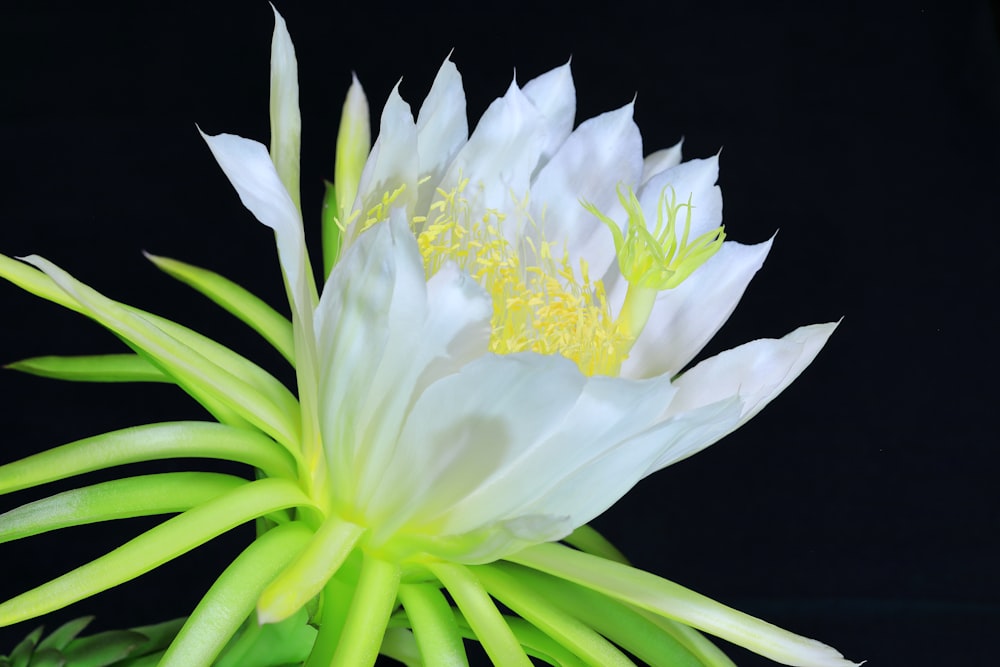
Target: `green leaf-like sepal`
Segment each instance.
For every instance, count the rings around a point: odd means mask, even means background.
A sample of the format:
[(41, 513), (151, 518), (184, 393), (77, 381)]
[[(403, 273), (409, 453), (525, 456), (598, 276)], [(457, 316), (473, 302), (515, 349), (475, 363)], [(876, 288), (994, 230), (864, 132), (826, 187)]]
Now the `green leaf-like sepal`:
[(125, 464), (173, 458), (215, 458), (248, 464), (263, 471), (268, 477), (295, 479), (295, 463), (286, 450), (258, 432), (210, 422), (166, 422), (123, 429), (76, 441), (0, 466), (0, 495), (85, 473)]
[(89, 382), (151, 382), (172, 383), (171, 379), (146, 359), (136, 354), (108, 354), (104, 355), (60, 356), (43, 356), (26, 359), (8, 364), (6, 368), (39, 376), (70, 381)]
[(252, 328), (273, 346), (285, 359), (294, 365), (294, 347), (292, 325), (290, 321), (255, 295), (241, 286), (214, 272), (173, 259), (146, 253), (146, 257), (167, 274), (195, 289)]

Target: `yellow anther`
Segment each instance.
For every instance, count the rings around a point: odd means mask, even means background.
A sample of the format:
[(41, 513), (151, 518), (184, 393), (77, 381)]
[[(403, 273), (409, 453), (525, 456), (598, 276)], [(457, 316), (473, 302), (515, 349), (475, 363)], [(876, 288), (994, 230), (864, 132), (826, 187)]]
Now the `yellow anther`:
[(503, 233), (507, 214), (491, 208), (473, 220), (468, 202), (462, 194), (469, 181), (465, 179), (452, 191), (440, 190), (418, 235), (418, 246), (423, 256), (427, 275), (433, 275), (445, 262), (455, 262), (472, 276), (491, 296), (493, 304), (491, 351), (499, 354), (532, 351), (543, 354), (560, 354), (574, 361), (585, 375), (609, 374), (617, 371), (631, 342), (621, 331), (611, 315), (603, 284), (591, 280), (585, 262), (575, 271), (566, 251), (558, 253), (527, 213), (526, 199), (514, 203), (534, 233), (521, 238), (516, 247)]

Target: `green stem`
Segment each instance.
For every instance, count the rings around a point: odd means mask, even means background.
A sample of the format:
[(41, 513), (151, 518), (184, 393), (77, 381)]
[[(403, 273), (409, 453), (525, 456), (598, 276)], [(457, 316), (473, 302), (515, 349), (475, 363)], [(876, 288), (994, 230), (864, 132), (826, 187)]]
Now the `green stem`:
[(365, 554), (358, 583), (337, 649), (329, 667), (363, 667), (373, 665), (378, 655), (389, 617), (395, 605), (400, 579), (400, 567), (396, 564), (381, 560)]
[(510, 667), (531, 667), (531, 663), (520, 644), (501, 614), (476, 576), (465, 566), (447, 563), (433, 563), (426, 566), (444, 584), (494, 664)]
[(413, 626), (414, 634), (424, 662), (435, 667), (468, 667), (468, 662), (461, 636), (450, 605), (438, 587), (430, 584), (404, 584), (400, 586), (399, 596), (408, 617)]

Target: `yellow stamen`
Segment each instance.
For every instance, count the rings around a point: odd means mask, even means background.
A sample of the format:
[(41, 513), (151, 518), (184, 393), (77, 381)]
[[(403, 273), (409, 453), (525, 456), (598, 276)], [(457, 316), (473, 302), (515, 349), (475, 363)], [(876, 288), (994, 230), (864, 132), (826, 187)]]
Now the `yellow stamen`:
[(491, 351), (499, 354), (532, 351), (542, 354), (560, 354), (575, 362), (583, 373), (590, 375), (616, 373), (631, 342), (611, 316), (603, 284), (590, 278), (586, 262), (581, 260), (578, 270), (573, 267), (566, 249), (554, 248), (528, 214), (526, 201), (517, 202), (517, 209), (532, 233), (519, 236), (517, 246), (503, 234), (505, 225), (514, 224), (498, 211), (490, 210), (478, 219), (471, 219), (469, 203), (462, 193), (469, 183), (465, 178), (451, 191), (440, 190), (427, 218), (419, 221), (422, 228), (417, 235), (427, 274), (431, 275), (447, 262), (455, 262), (485, 288), (493, 300)]

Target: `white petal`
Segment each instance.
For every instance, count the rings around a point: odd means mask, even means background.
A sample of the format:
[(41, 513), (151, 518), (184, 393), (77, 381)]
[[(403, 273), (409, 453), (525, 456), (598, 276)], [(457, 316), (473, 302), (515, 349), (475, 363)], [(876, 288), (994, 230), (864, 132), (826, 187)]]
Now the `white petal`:
[[(440, 531), (447, 534), (467, 532), (500, 518), (509, 519), (527, 515), (570, 516), (576, 525), (577, 511), (571, 503), (549, 501), (562, 495), (553, 490), (606, 456), (610, 450), (617, 450), (630, 461), (636, 453), (617, 447), (620, 443), (646, 430), (653, 424), (674, 393), (667, 377), (640, 382), (608, 377), (590, 377), (556, 432), (519, 451), (497, 468), (468, 495), (457, 501), (444, 515)], [(579, 487), (578, 493), (596, 496), (591, 500), (604, 508), (617, 500), (624, 491), (617, 482), (606, 484)], [(635, 481), (640, 478), (648, 465), (648, 460), (641, 460), (633, 472)]]
[[(761, 266), (771, 247), (772, 239), (756, 245), (745, 245), (726, 241), (718, 252), (678, 287), (660, 292), (646, 325), (622, 366), (621, 372), (624, 377), (648, 377), (663, 374), (673, 375), (681, 371), (711, 339), (733, 312), (750, 281)], [(612, 304), (622, 304), (626, 284), (620, 280), (615, 283), (609, 297)]]
[(641, 181), (642, 185), (646, 184), (651, 178), (668, 169), (676, 166), (680, 164), (682, 159), (682, 152), (683, 138), (678, 143), (671, 147), (659, 150), (649, 155), (644, 159), (643, 166), (643, 171)]
[(275, 22), (271, 45), (270, 89), (270, 113), (271, 135), (270, 155), (281, 180), (296, 206), (300, 208), (299, 191), (301, 120), (298, 101), (299, 97), (297, 63), (293, 45), (284, 20), (272, 4)]
[(487, 480), (558, 431), (583, 389), (585, 380), (573, 363), (561, 357), (520, 354), (482, 357), (465, 366), (458, 374), (448, 376), (428, 387), (415, 404), (404, 427), (397, 450), (380, 488), (379, 528), (412, 520), (415, 526), (427, 525), (423, 518), (444, 513)]
[(732, 428), (718, 436), (720, 438), (749, 420), (790, 384), (814, 359), (836, 327), (838, 323), (827, 323), (800, 327), (780, 339), (760, 339), (721, 353), (696, 365), (675, 381), (678, 392), (664, 415), (669, 418), (718, 402), (738, 398), (741, 405), (739, 421)]
[[(691, 160), (666, 170), (651, 178), (639, 194), (639, 200), (649, 225), (655, 223), (659, 198), (665, 187), (668, 200), (671, 195), (671, 187), (676, 195), (677, 204), (688, 203), (689, 197), (692, 204), (690, 238), (694, 238), (720, 226), (722, 222), (722, 198), (720, 189), (715, 185), (718, 174), (718, 156), (712, 158)], [(678, 223), (683, 224), (684, 219), (679, 217)], [(681, 215), (686, 215), (686, 210), (682, 210)]]
[(236, 190), (244, 206), (261, 222), (275, 231), (280, 263), (291, 292), (295, 314), (304, 324), (311, 321), (313, 287), (304, 238), (300, 214), (280, 179), (265, 147), (261, 143), (230, 134), (211, 136), (201, 133), (220, 166)]
[(367, 232), (336, 267), (322, 299), (316, 324), (321, 356), (322, 431), (326, 448), (336, 450), (331, 459), (335, 485), (334, 493), (358, 507), (366, 504), (392, 460), (402, 424), (413, 402), (425, 386), (487, 351), (491, 301), (478, 285), (451, 265), (444, 268), (426, 285), (420, 256), (403, 209), (394, 209), (391, 221)]
[(556, 515), (569, 515), (574, 528), (584, 524), (602, 513), (623, 496), (640, 480), (654, 470), (699, 451), (735, 428), (740, 414), (740, 402), (732, 398), (664, 420), (652, 427), (619, 442), (615, 446), (568, 475), (534, 504), (521, 509), (526, 512), (543, 510)]
[(539, 159), (545, 137), (544, 118), (513, 82), (505, 96), (494, 101), (487, 109), (470, 138), (449, 167), (441, 185), (445, 189), (455, 188), (462, 177), (470, 180), (462, 195), (468, 202), (470, 218), (476, 219), (490, 209), (509, 211), (515, 208), (513, 198), (522, 198), (528, 193), (530, 176)]
[(450, 59), (446, 59), (438, 71), (429, 93), (421, 106), (416, 123), (418, 136), (419, 170), (421, 179), (429, 177), (421, 186), (417, 210), (423, 213), (428, 207), (433, 194), (446, 168), (468, 139), (468, 125), (466, 113), (466, 101), (461, 77), (457, 69)]
[(546, 119), (547, 128), (545, 142), (541, 154), (540, 164), (547, 162), (572, 131), (575, 117), (575, 89), (569, 62), (564, 65), (551, 70), (529, 81), (523, 88), (523, 93)]
[(585, 121), (573, 132), (550, 161), (539, 173), (532, 186), (531, 206), (534, 220), (542, 225), (546, 239), (560, 248), (566, 242), (570, 255), (571, 265), (577, 268), (581, 257), (586, 259), (594, 275), (600, 276), (614, 260), (615, 253), (612, 234), (598, 218), (584, 208), (582, 200), (592, 204), (613, 219), (625, 218), (618, 202), (617, 187), (634, 187), (638, 182), (642, 168), (642, 141), (638, 128), (632, 119), (633, 105), (629, 104), (619, 109)]
[[(417, 197), (418, 157), (416, 126), (409, 105), (399, 96), (397, 84), (390, 94), (383, 111), (380, 122), (380, 131), (363, 170), (358, 188), (358, 195), (352, 210), (360, 212), (357, 218), (352, 220), (344, 239), (346, 245), (355, 241), (362, 230), (364, 221), (374, 207), (380, 203), (385, 195), (390, 195), (401, 187), (406, 187), (393, 203), (393, 207), (405, 206), (412, 215), (412, 206)], [(382, 210), (381, 220), (388, 219), (389, 210)]]

